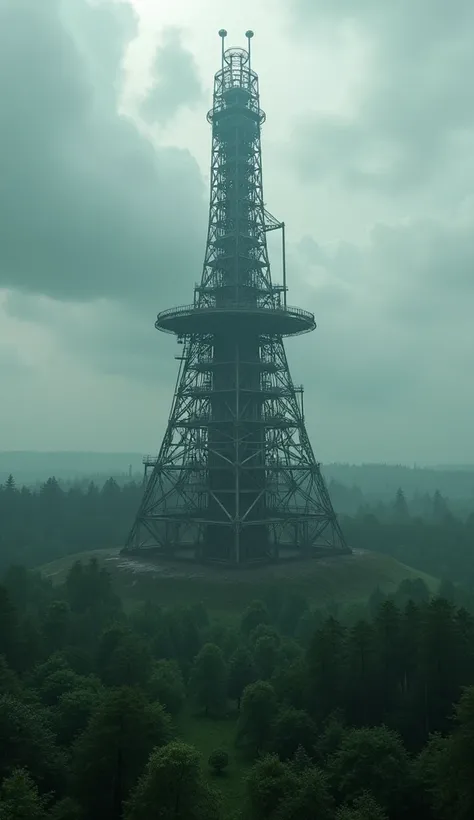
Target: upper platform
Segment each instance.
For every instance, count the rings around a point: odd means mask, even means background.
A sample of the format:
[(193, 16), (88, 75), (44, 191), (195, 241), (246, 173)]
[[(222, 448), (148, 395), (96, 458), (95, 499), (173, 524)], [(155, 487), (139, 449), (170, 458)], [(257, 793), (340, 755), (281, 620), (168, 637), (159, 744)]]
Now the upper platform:
[(221, 335), (250, 334), (276, 336), (293, 336), (312, 331), (316, 326), (313, 313), (294, 307), (278, 308), (238, 305), (226, 307), (199, 307), (192, 304), (169, 309), (158, 314), (155, 326), (158, 330), (182, 336), (189, 335)]

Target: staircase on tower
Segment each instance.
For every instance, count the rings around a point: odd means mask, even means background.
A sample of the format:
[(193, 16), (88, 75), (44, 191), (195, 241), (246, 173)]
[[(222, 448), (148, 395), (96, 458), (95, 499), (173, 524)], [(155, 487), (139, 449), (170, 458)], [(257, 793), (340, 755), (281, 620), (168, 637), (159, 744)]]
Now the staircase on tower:
[[(164, 557), (238, 565), (349, 552), (305, 428), (301, 388), (293, 384), (282, 339), (315, 330), (314, 314), (287, 304), (285, 253), (285, 226), (268, 213), (264, 205), (262, 181), (261, 127), (266, 117), (260, 106), (258, 77), (251, 67), (251, 32), (246, 32), (248, 48), (224, 48), (226, 32), (222, 30), (222, 62), (214, 80), (213, 106), (206, 117), (212, 127), (210, 203), (207, 243), (201, 283), (195, 287), (193, 304), (161, 311), (154, 326), (159, 330), (176, 335), (183, 346), (178, 376), (167, 428), (157, 458), (145, 458), (145, 493), (123, 552), (156, 552)], [(272, 283), (267, 245), (267, 233), (272, 230), (282, 231), (283, 284)]]

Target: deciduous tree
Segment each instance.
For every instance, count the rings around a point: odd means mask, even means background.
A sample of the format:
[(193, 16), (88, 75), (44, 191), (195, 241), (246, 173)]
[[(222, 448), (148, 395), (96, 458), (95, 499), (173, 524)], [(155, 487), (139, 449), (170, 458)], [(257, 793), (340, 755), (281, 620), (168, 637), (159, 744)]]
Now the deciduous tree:
[(267, 681), (258, 681), (246, 687), (243, 694), (240, 715), (237, 732), (237, 738), (238, 742), (251, 748), (257, 753), (268, 747), (273, 733), (273, 727), (278, 707), (276, 695), (272, 686)]
[(304, 749), (307, 753), (312, 754), (316, 736), (316, 729), (310, 717), (305, 711), (296, 709), (292, 707), (287, 707), (280, 710), (277, 716), (274, 724), (273, 743), (273, 749), (283, 761), (293, 758), (298, 748)]
[(227, 669), (221, 649), (213, 644), (205, 644), (196, 656), (192, 667), (189, 684), (189, 689), (196, 702), (206, 713), (219, 714), (225, 709), (227, 694)]
[(158, 700), (167, 710), (171, 715), (177, 715), (180, 711), (184, 703), (186, 693), (182, 673), (178, 663), (174, 660), (161, 660), (154, 663), (147, 688), (150, 695), (151, 699)]
[(144, 772), (127, 804), (124, 816), (126, 820), (150, 820), (154, 818), (162, 820), (219, 820), (220, 814), (217, 796), (206, 783), (202, 774), (199, 755), (193, 747), (181, 742), (173, 742), (161, 749), (155, 750), (151, 755)]
[(241, 699), (245, 687), (257, 680), (257, 674), (254, 662), (250, 651), (245, 647), (239, 647), (232, 655), (229, 660), (228, 677), (228, 693), (231, 699), (236, 700), (238, 709), (240, 710)]
[(334, 814), (334, 802), (329, 787), (326, 775), (316, 767), (310, 767), (300, 773), (294, 788), (282, 801), (277, 813), (278, 820), (326, 820), (333, 820)]
[(268, 611), (265, 605), (262, 601), (256, 600), (250, 604), (242, 615), (241, 624), (241, 631), (247, 638), (253, 630), (261, 624), (269, 624), (269, 616)]
[(365, 792), (355, 799), (350, 805), (346, 805), (339, 808), (336, 814), (336, 820), (388, 820), (388, 816), (382, 807), (378, 804), (370, 793)]
[(135, 785), (153, 748), (162, 746), (169, 742), (172, 734), (170, 718), (161, 705), (157, 703), (150, 704), (143, 693), (138, 688), (121, 688), (107, 693), (76, 744), (73, 763), (77, 794), (89, 820), (119, 820), (125, 799)]
[(0, 820), (46, 820), (47, 815), (46, 811), (47, 801), (45, 797), (40, 795), (37, 785), (27, 771), (23, 769), (16, 769), (2, 782), (0, 793)]
[(269, 754), (256, 761), (246, 781), (246, 798), (248, 814), (253, 820), (277, 820), (279, 810), (283, 801), (293, 793), (297, 786), (298, 777), (291, 767), (279, 760), (278, 756)]
[(383, 726), (348, 729), (344, 732), (339, 748), (329, 760), (328, 768), (333, 786), (342, 801), (352, 801), (365, 792), (370, 791), (378, 803), (392, 817), (402, 817), (405, 808), (409, 783), (410, 766), (408, 755), (401, 739), (397, 733)]

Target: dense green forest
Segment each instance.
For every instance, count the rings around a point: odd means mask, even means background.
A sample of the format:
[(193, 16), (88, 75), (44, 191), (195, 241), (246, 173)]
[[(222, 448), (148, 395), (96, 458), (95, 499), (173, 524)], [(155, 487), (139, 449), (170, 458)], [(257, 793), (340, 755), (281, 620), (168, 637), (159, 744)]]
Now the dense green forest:
[(320, 611), (310, 609), (305, 599), (276, 587), (230, 622), (214, 621), (202, 605), (164, 609), (155, 601), (146, 601), (127, 609), (116, 595), (107, 572), (93, 559), (73, 565), (63, 586), (55, 587), (36, 573), (14, 565), (3, 574), (0, 597), (0, 817), (5, 820), (268, 820), (470, 820), (474, 815), (474, 616), (457, 604), (455, 587), (444, 584), (443, 597), (431, 597), (422, 581), (404, 584), (391, 599), (374, 592), (364, 617), (349, 627)]
[(243, 612), (218, 613), (180, 599), (180, 606), (162, 607), (151, 585), (129, 599), (95, 557), (73, 563), (63, 582), (55, 586), (33, 568), (61, 556), (122, 545), (144, 489), (140, 483), (109, 480), (100, 487), (92, 482), (64, 486), (52, 477), (35, 491), (8, 478), (0, 491), (0, 820), (267, 820), (467, 820), (474, 816), (472, 765), (474, 757), (474, 515), (457, 516), (439, 492), (408, 501), (400, 488), (389, 502), (372, 504), (363, 496), (355, 514), (341, 517), (351, 547), (384, 552), (442, 580), (435, 597), (422, 580), (405, 580), (391, 597), (376, 588), (368, 601), (343, 611), (335, 605), (318, 608), (292, 584), (253, 585), (254, 600)]
[[(142, 484), (133, 482), (120, 485), (113, 479), (107, 480), (100, 489), (94, 482), (86, 482), (65, 488), (54, 478), (50, 478), (36, 491), (24, 486), (17, 487), (11, 475), (0, 489), (0, 570), (14, 561), (33, 568), (67, 554), (123, 545), (144, 491)], [(407, 501), (402, 490), (398, 490), (390, 502), (371, 504), (358, 492), (359, 505), (352, 515), (341, 515), (341, 522), (349, 544), (355, 549), (366, 549), (389, 554), (398, 560), (436, 577), (474, 586), (474, 510), (463, 517), (452, 512), (449, 504), (438, 491)], [(333, 483), (330, 490), (336, 509), (345, 509), (340, 497), (355, 491)]]

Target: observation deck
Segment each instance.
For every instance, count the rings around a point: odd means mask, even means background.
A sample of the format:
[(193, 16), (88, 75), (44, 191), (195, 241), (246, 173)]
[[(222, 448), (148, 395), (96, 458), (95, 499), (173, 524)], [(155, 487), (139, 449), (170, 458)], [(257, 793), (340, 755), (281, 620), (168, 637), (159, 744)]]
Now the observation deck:
[(295, 307), (281, 307), (275, 308), (241, 305), (237, 304), (217, 307), (207, 306), (200, 307), (193, 304), (165, 310), (158, 314), (155, 326), (158, 330), (180, 336), (193, 335), (237, 335), (253, 333), (257, 335), (289, 337), (309, 332), (316, 328), (314, 316), (311, 312)]

